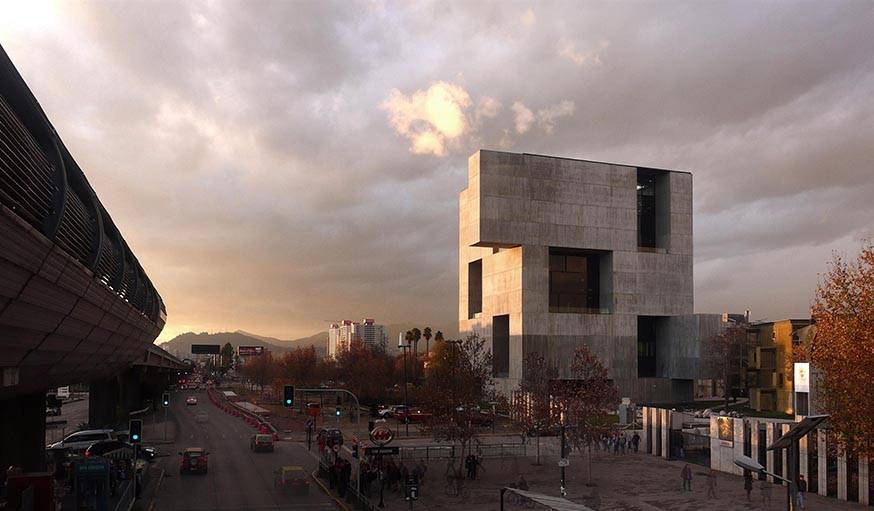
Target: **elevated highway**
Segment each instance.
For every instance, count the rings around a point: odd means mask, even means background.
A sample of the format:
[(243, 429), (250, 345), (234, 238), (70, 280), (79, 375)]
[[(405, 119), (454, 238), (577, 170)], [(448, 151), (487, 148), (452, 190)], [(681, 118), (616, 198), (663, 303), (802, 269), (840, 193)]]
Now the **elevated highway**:
[[(84, 382), (118, 388), (118, 378), (144, 360), (147, 367), (155, 354), (151, 347), (166, 322), (166, 305), (86, 178), (4, 50), (0, 46), (0, 467), (18, 463), (28, 469), (40, 469), (44, 439), (45, 390), (54, 387)], [(165, 361), (167, 370), (175, 364)]]

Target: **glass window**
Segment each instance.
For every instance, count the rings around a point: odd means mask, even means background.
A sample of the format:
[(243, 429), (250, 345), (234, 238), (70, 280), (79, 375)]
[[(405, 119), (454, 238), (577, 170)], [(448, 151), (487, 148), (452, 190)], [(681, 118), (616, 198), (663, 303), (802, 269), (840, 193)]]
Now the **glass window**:
[(600, 261), (603, 253), (583, 250), (551, 248), (549, 260), (549, 302), (550, 312), (571, 313), (595, 313), (600, 312), (600, 292), (599, 285)]

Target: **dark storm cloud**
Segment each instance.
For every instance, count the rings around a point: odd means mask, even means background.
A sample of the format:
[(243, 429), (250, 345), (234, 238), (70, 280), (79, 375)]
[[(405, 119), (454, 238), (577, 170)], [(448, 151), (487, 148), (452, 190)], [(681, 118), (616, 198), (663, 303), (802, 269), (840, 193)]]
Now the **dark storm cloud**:
[(860, 237), (872, 235), (874, 91), (874, 7), (864, 2), (796, 3), (605, 3), (177, 2), (107, 2), (42, 8), (25, 2), (0, 18), (0, 40), (22, 72), (170, 306), (167, 336), (188, 329), (240, 328), (289, 338), (323, 328), (323, 320), (368, 315), (387, 321), (422, 320), (438, 326), (455, 322), (457, 269), (457, 194), (466, 184), (467, 156), (481, 146), (689, 170), (695, 179), (696, 307), (703, 311), (754, 309), (754, 317), (804, 316), (817, 277), (833, 249), (853, 252)]

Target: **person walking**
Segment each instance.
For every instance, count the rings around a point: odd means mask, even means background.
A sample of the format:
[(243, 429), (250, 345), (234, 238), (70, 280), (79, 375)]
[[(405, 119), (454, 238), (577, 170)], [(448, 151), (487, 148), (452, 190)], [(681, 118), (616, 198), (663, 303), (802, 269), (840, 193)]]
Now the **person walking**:
[(717, 483), (717, 478), (715, 469), (710, 469), (707, 476), (707, 488), (706, 497), (714, 499), (718, 498), (716, 493)]
[(751, 492), (753, 488), (753, 479), (750, 471), (746, 470), (744, 472), (744, 489), (746, 493), (748, 502), (751, 502)]
[(800, 510), (805, 510), (805, 498), (807, 490), (807, 483), (804, 475), (800, 475), (797, 484), (797, 505)]
[(692, 472), (690, 466), (687, 464), (685, 464), (681, 471), (681, 476), (683, 483), (683, 491), (692, 491), (691, 485), (692, 481)]
[(613, 453), (618, 455), (620, 446), (619, 442), (619, 438), (618, 434), (614, 434), (612, 441), (613, 441)]
[(637, 453), (639, 448), (639, 444), (641, 439), (637, 432), (635, 431), (634, 435), (632, 437), (631, 441), (633, 449), (634, 452)]
[(619, 441), (621, 454), (626, 454), (627, 439), (624, 433), (622, 433), (621, 432)]

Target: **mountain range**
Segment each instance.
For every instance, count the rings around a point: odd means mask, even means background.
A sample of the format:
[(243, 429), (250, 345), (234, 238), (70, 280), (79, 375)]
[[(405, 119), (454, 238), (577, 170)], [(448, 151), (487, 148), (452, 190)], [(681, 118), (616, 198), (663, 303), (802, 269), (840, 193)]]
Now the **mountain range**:
[[(262, 346), (277, 356), (300, 347), (314, 346), (319, 356), (324, 356), (327, 352), (328, 331), (322, 331), (307, 337), (290, 340), (284, 340), (272, 337), (259, 335), (241, 330), (231, 332), (203, 333), (185, 332), (160, 345), (160, 347), (180, 358), (190, 357), (192, 344), (217, 344), (221, 346), (229, 342), (235, 348), (242, 346)], [(387, 347), (390, 353), (396, 352), (398, 333), (406, 331), (418, 325), (406, 324), (391, 324), (386, 326), (388, 341)], [(447, 340), (457, 337), (457, 328), (442, 329)], [(425, 347), (423, 339), (419, 349), (424, 351)], [(431, 327), (436, 332), (437, 328)]]

